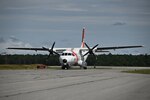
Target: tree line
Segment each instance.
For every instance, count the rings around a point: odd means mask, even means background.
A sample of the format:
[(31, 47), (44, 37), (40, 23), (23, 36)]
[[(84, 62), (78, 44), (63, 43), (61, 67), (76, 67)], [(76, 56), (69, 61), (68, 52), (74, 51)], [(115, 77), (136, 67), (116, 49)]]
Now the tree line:
[[(96, 60), (95, 57), (91, 56), (88, 57), (87, 62), (88, 65), (91, 66), (95, 64), (97, 66), (150, 66), (150, 55), (145, 55), (147, 54), (143, 55), (114, 55), (110, 54), (106, 55), (107, 54), (104, 54), (96, 56)], [(29, 55), (0, 55), (0, 64), (44, 64), (52, 66), (53, 66), (57, 65), (56, 66), (60, 65), (59, 61), (59, 57), (57, 56), (50, 56), (49, 59), (47, 59), (48, 55), (43, 55), (39, 54), (35, 55), (31, 55), (27, 54)]]

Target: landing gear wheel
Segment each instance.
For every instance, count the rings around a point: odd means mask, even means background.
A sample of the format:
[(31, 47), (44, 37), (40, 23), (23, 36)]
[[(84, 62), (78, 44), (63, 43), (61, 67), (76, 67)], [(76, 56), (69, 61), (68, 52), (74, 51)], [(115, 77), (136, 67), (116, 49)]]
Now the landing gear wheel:
[(83, 69), (87, 69), (87, 67), (83, 67)]
[(69, 66), (66, 66), (67, 71), (69, 68)]
[(62, 69), (65, 69), (65, 66), (62, 66)]
[(62, 66), (62, 69), (68, 69), (66, 70), (70, 69), (70, 66)]

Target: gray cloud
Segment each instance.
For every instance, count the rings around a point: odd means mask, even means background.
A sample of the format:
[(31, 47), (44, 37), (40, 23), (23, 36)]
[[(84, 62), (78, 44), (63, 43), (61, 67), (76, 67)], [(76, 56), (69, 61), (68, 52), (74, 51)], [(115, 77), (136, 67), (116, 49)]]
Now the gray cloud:
[(9, 39), (13, 42), (20, 42), (20, 40), (13, 36), (10, 36)]
[(2, 43), (6, 42), (4, 38), (2, 37), (0, 37), (0, 43)]
[(10, 46), (19, 47), (32, 47), (29, 43), (25, 43), (16, 38), (17, 37), (11, 36), (6, 43), (9, 45), (10, 43)]
[(117, 22), (112, 25), (117, 26), (122, 26), (127, 24), (123, 22), (122, 22)]
[[(22, 41), (30, 41), (30, 43), (35, 45), (40, 46), (40, 44), (49, 46), (55, 41), (59, 40), (60, 44), (56, 44), (60, 47), (78, 45), (77, 40), (71, 39), (72, 35), (77, 34), (74, 36), (80, 36), (80, 29), (85, 25), (88, 29), (87, 34), (87, 40), (94, 44), (93, 38), (96, 42), (105, 44), (110, 43), (115, 40), (119, 39), (118, 37), (122, 36), (124, 38), (119, 40), (116, 44), (121, 43), (119, 44), (126, 42), (126, 38), (128, 38), (127, 45), (133, 42), (141, 44), (141, 41), (145, 41), (148, 40), (150, 23), (150, 0), (75, 0), (71, 1), (65, 0), (11, 0), (1, 0), (0, 5), (0, 33), (2, 37), (6, 37), (8, 39), (0, 38), (0, 42), (1, 46), (5, 47), (11, 46), (28, 47), (30, 44)], [(65, 39), (73, 40), (73, 45), (67, 44), (67, 41)], [(118, 27), (120, 28), (115, 31), (114, 26), (125, 26), (126, 28), (122, 27)], [(110, 32), (112, 35), (111, 39), (104, 40), (104, 37), (110, 37)], [(42, 43), (42, 41), (49, 41), (50, 39), (51, 43)], [(147, 43), (149, 45), (150, 41), (148, 41), (143, 43), (143, 44)], [(89, 33), (97, 33), (94, 35), (88, 34)], [(117, 36), (113, 35), (114, 33), (118, 34)], [(132, 38), (130, 37), (133, 33)], [(145, 35), (145, 37), (141, 37)]]
[[(12, 36), (10, 37), (7, 39), (6, 39), (2, 37), (0, 37), (0, 52), (6, 52), (10, 54), (20, 53), (19, 52), (21, 51), (12, 50), (8, 50), (5, 48), (12, 47), (32, 47), (29, 43), (25, 43), (16, 38), (17, 37)], [(28, 50), (27, 53), (29, 53)]]

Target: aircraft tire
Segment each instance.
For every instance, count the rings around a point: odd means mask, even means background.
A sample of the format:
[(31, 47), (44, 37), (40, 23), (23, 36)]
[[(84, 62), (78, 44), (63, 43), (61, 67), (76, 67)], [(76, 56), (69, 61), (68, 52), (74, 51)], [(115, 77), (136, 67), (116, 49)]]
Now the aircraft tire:
[(68, 66), (62, 66), (62, 69), (67, 69), (67, 70), (71, 68), (67, 65)]
[(65, 66), (62, 66), (62, 69), (65, 69)]
[(66, 67), (67, 70), (71, 68), (70, 67), (68, 64)]
[(87, 67), (83, 67), (83, 69), (87, 69)]

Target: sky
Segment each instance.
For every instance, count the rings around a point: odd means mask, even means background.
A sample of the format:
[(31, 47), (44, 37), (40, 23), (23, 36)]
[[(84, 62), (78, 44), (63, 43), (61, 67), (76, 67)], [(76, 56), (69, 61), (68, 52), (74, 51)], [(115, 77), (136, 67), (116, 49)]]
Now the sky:
[(24, 54), (29, 53), (34, 53), (39, 54), (43, 52), (20, 51), (12, 50), (8, 50), (5, 48), (10, 47), (51, 47), (51, 46), (55, 40), (56, 44), (55, 47), (81, 47), (81, 38), (82, 28), (85, 27), (85, 42), (91, 46), (91, 47), (99, 43), (99, 47), (114, 46), (139, 45), (144, 45), (144, 47), (142, 48), (131, 49), (127, 49), (111, 51), (111, 53), (118, 54), (150, 54), (150, 0), (0, 0), (0, 53), (14, 54), (18, 54), (20, 53)]

